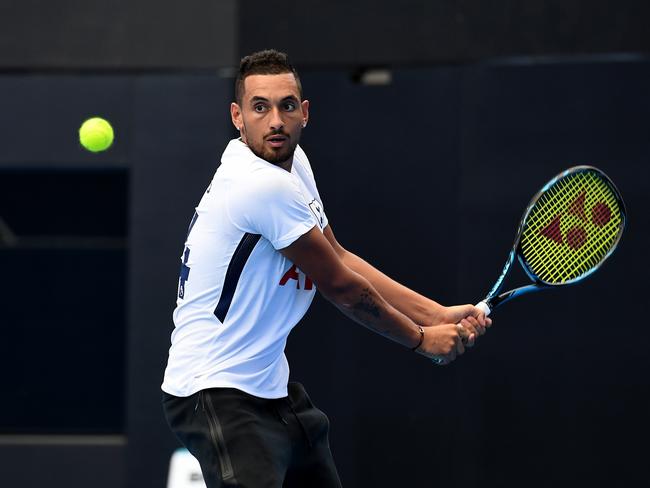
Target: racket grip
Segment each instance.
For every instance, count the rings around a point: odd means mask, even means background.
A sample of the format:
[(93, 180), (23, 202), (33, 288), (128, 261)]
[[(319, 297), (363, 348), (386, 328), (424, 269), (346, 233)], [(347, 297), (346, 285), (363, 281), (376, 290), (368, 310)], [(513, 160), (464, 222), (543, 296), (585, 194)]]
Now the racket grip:
[(491, 309), (485, 301), (480, 301), (479, 303), (474, 306), (484, 312), (486, 317), (490, 315), (491, 311)]

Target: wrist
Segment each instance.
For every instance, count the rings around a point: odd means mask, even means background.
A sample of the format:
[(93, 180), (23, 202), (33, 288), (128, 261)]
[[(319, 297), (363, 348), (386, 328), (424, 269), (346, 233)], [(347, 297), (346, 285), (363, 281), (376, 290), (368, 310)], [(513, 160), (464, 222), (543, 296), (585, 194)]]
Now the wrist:
[(417, 343), (414, 347), (410, 347), (413, 352), (417, 352), (417, 351), (421, 346), (423, 342), (424, 338), (424, 330), (422, 326), (418, 325), (419, 338)]
[(427, 326), (434, 326), (446, 323), (447, 312), (447, 307), (438, 304), (434, 302), (433, 304), (428, 304), (428, 306), (421, 311), (422, 320), (418, 322)]

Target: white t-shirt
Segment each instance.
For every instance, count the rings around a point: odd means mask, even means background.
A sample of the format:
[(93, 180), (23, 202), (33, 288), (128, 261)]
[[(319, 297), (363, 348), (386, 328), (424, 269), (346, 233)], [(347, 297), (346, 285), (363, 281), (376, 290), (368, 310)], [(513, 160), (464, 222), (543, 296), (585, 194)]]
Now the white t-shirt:
[(315, 226), (323, 230), (327, 221), (309, 162), (303, 150), (296, 147), (291, 173), (254, 155), (240, 139), (231, 140), (222, 156), (222, 163), (196, 209), (182, 255), (177, 304), (173, 317), (175, 326), (162, 388), (165, 392), (177, 396), (188, 396), (202, 389), (216, 387), (233, 387), (262, 398), (286, 397), (289, 369), (284, 350), (288, 334), (307, 311), (315, 294), (315, 285), (279, 252)]

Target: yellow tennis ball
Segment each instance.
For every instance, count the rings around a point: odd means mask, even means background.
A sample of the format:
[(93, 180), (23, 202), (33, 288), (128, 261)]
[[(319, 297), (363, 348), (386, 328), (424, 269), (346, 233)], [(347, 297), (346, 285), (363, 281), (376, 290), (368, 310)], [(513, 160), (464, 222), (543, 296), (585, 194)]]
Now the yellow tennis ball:
[(114, 132), (112, 127), (109, 122), (102, 118), (98, 117), (94, 117), (86, 120), (79, 129), (79, 139), (82, 146), (92, 152), (100, 152), (110, 148), (114, 139)]

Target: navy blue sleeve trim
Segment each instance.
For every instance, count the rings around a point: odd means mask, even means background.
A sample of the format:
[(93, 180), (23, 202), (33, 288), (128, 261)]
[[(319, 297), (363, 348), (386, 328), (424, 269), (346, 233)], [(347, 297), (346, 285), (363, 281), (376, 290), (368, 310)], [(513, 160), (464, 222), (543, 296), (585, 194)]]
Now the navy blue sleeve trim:
[(242, 238), (233, 255), (227, 269), (221, 295), (214, 313), (221, 323), (223, 323), (232, 302), (235, 291), (240, 277), (244, 267), (254, 248), (262, 235), (246, 233)]

